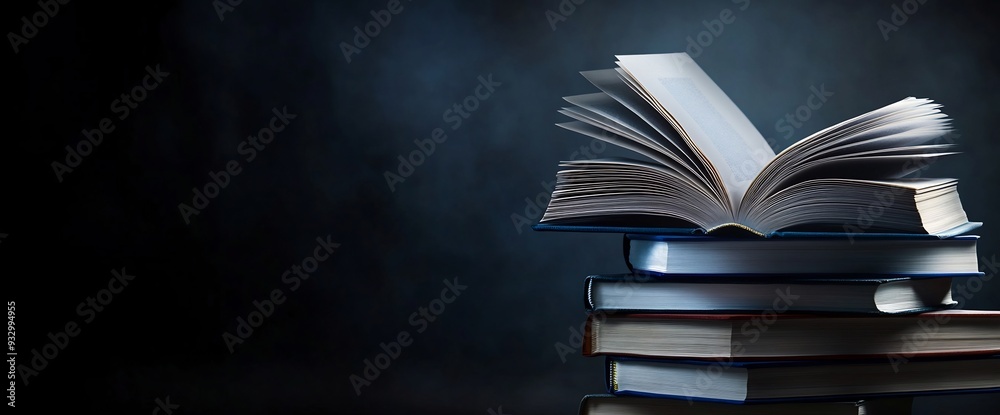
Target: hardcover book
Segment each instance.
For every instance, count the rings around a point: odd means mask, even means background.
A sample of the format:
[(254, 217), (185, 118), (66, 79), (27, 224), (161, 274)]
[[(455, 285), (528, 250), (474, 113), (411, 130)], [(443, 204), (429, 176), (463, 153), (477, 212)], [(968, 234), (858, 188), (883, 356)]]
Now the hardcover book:
[(717, 362), (612, 357), (607, 360), (607, 385), (609, 392), (618, 395), (629, 395), (741, 403), (836, 401), (874, 398), (879, 397), (994, 392), (1000, 388), (1000, 357), (991, 356), (979, 358), (920, 360), (911, 360), (898, 364), (891, 364), (884, 359), (842, 362), (834, 361)]
[(919, 357), (1000, 354), (1000, 311), (944, 310), (904, 316), (822, 315), (787, 314), (787, 304), (796, 299), (778, 296), (774, 304), (775, 308), (755, 313), (727, 314), (590, 314), (584, 332), (583, 355), (618, 355), (699, 359), (756, 360), (827, 359), (835, 360), (880, 357), (887, 366), (892, 359), (901, 360)]
[(720, 277), (708, 278), (697, 275), (660, 278), (624, 274), (620, 275), (588, 276), (585, 281), (585, 306), (588, 311), (605, 313), (726, 312), (773, 310), (777, 305), (790, 312), (868, 313), (881, 314), (911, 313), (949, 308), (957, 304), (951, 297), (952, 278), (944, 276), (928, 276), (919, 278), (903, 277), (886, 278), (873, 276), (830, 278), (763, 276)]
[(630, 270), (660, 274), (698, 274), (702, 275), (745, 274), (833, 275), (858, 274), (895, 276), (952, 274), (957, 275), (978, 275), (977, 236), (970, 235), (941, 239), (929, 237), (879, 239), (869, 238), (852, 240), (841, 238), (723, 238), (707, 236), (662, 236), (629, 234), (625, 236), (624, 255)]

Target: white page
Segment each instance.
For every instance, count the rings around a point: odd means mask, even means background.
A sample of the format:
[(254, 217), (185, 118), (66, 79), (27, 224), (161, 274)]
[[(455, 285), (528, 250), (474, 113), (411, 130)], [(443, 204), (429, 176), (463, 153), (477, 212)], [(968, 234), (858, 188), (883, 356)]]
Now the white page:
[[(685, 160), (684, 164), (692, 167), (698, 176), (704, 178), (707, 183), (708, 172), (685, 141), (662, 115), (651, 106), (646, 105), (646, 100), (641, 95), (635, 94), (633, 89), (618, 75), (621, 68), (580, 72), (581, 74), (593, 84), (634, 113), (638, 117), (660, 134), (660, 140), (664, 147), (676, 148), (676, 154), (682, 155)], [(709, 183), (709, 187), (714, 187), (713, 183)]]
[[(805, 165), (815, 165), (824, 157), (835, 154), (849, 154), (872, 148), (896, 149), (928, 143), (949, 131), (948, 117), (939, 111), (940, 105), (928, 99), (908, 98), (855, 117), (819, 131), (793, 144), (777, 155), (758, 176), (745, 197), (738, 218), (743, 218), (746, 210), (775, 192), (779, 183), (785, 182), (792, 175), (802, 171), (801, 167)], [(896, 164), (899, 169), (914, 163), (903, 160)], [(853, 167), (840, 163), (846, 171), (852, 171)]]
[[(708, 187), (712, 185), (698, 168), (694, 166), (672, 142), (666, 142), (656, 129), (646, 122), (637, 114), (608, 94), (603, 92), (563, 97), (565, 100), (579, 107), (601, 116), (630, 131), (634, 132), (631, 136), (638, 136), (636, 141), (641, 142), (665, 155), (675, 162), (684, 166), (694, 175), (701, 177)], [(622, 132), (612, 131), (620, 134)]]
[(688, 138), (711, 163), (721, 176), (734, 211), (752, 180), (774, 156), (773, 151), (759, 132), (731, 100), (686, 53), (638, 55), (616, 55), (620, 65), (660, 106), (659, 110), (667, 118), (676, 120), (679, 132)]
[(614, 131), (610, 132), (604, 127), (599, 125), (599, 121), (578, 112), (574, 112), (571, 107), (558, 112), (577, 120), (575, 121), (555, 124), (558, 126), (574, 132), (625, 148), (647, 157), (681, 174), (692, 183), (699, 183), (698, 186), (704, 187), (701, 181), (691, 175), (685, 167), (647, 146), (637, 143), (635, 138), (628, 137), (625, 131)]

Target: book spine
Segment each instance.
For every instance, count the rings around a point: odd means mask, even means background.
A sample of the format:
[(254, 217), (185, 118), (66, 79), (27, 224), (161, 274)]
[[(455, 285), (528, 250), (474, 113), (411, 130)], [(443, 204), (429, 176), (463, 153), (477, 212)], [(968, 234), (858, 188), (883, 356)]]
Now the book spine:
[(612, 358), (608, 357), (606, 360), (606, 375), (605, 380), (607, 392), (614, 395), (617, 391), (618, 387), (617, 383), (616, 362)]
[(579, 410), (580, 415), (589, 415), (591, 412), (591, 399), (596, 395), (586, 395), (580, 400)]
[(589, 276), (585, 278), (584, 291), (584, 302), (585, 310), (589, 312), (593, 311), (595, 309), (595, 305), (593, 301), (593, 285), (595, 280), (594, 276)]
[(706, 233), (710, 234), (720, 229), (724, 229), (728, 227), (734, 227), (751, 233), (757, 236), (763, 237), (767, 238), (769, 234), (766, 234), (762, 232), (740, 223), (731, 222), (719, 225), (706, 229)]
[(623, 256), (626, 263), (628, 269), (630, 273), (634, 273), (635, 271), (633, 266), (630, 260), (630, 239), (628, 233), (623, 236)]

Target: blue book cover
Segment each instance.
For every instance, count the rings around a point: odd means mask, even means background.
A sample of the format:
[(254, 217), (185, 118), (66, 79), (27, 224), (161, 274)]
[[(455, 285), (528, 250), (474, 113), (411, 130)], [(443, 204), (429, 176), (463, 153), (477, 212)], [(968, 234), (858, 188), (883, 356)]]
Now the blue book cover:
[[(618, 274), (614, 275), (592, 275), (585, 278), (583, 297), (585, 309), (589, 312), (624, 314), (633, 313), (651, 314), (662, 313), (730, 313), (736, 311), (760, 311), (768, 308), (774, 298), (781, 297), (774, 290), (790, 293), (795, 296), (794, 311), (811, 313), (902, 314), (909, 314), (951, 308), (958, 304), (951, 296), (952, 275), (927, 274), (915, 276), (890, 276), (880, 275), (836, 276), (724, 275), (709, 277), (687, 274), (666, 276), (651, 274)], [(877, 289), (891, 284), (904, 287), (913, 293), (912, 298), (900, 299), (906, 306), (894, 307), (876, 300)], [(829, 293), (831, 287), (848, 287), (852, 289), (847, 300), (864, 299), (865, 305), (861, 305), (862, 301), (838, 301), (835, 308), (817, 297)], [(737, 290), (745, 294), (739, 303), (718, 298), (721, 290)], [(757, 307), (752, 300), (742, 301), (752, 293), (762, 298)], [(676, 290), (676, 295), (651, 296), (660, 292)], [(982, 272), (959, 277), (983, 276)], [(595, 295), (597, 290), (602, 290), (602, 299)], [(706, 305), (690, 307), (693, 303), (702, 303)], [(632, 295), (642, 289), (642, 296)]]
[(792, 238), (781, 237), (772, 239), (677, 235), (625, 234), (623, 241), (623, 256), (630, 271), (634, 273), (647, 273), (664, 275), (693, 274), (708, 276), (724, 276), (780, 274), (789, 276), (834, 277), (841, 275), (880, 275), (888, 277), (911, 276), (978, 276), (977, 235), (961, 235), (942, 239), (926, 235), (870, 237), (852, 240), (811, 235)]

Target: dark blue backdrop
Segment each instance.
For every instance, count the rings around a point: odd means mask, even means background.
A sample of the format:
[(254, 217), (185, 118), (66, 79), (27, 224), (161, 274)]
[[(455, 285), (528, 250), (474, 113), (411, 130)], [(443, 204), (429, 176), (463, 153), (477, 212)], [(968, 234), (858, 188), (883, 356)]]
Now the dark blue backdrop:
[[(553, 126), (562, 96), (595, 91), (577, 71), (614, 67), (614, 54), (688, 51), (779, 150), (818, 129), (908, 96), (935, 98), (953, 118), (963, 154), (937, 162), (922, 174), (958, 178), (965, 208), (971, 219), (984, 221), (980, 251), (986, 273), (1000, 245), (995, 209), (998, 145), (993, 136), (998, 91), (995, 10), (976, 2), (910, 1), (580, 1), (353, 1), (200, 1), (67, 3), (51, 14), (52, 3), (19, 2), (3, 20), (17, 65), (6, 79), (15, 105), (5, 158), (0, 255), (17, 309), (19, 362), (27, 367), (38, 350), (36, 373), (18, 376), (17, 405), (32, 411), (70, 402), (80, 409), (151, 411), (170, 402), (174, 412), (555, 413), (574, 413), (583, 394), (603, 391), (603, 360), (580, 357), (576, 335), (584, 318), (581, 296), (584, 275), (624, 271), (620, 235), (538, 234), (524, 224), (536, 222), (561, 159), (623, 154)], [(997, 394), (919, 399), (917, 414), (993, 413), (1000, 398)], [(962, 304), (968, 309), (997, 308), (1000, 286), (990, 281)], [(818, 109), (795, 112), (820, 88), (831, 93)], [(124, 266), (130, 284), (109, 283)]]

